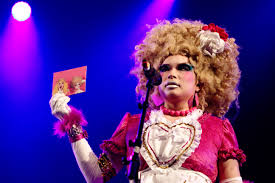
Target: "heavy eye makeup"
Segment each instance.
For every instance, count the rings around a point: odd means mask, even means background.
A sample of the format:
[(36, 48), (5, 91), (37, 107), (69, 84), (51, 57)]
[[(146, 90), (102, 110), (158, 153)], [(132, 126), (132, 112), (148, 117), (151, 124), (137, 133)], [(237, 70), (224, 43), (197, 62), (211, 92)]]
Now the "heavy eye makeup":
[[(189, 64), (185, 63), (181, 63), (183, 64), (178, 64), (176, 68), (178, 69), (176, 70), (183, 71), (191, 71), (193, 68), (193, 66)], [(165, 72), (171, 70), (171, 66), (168, 64), (163, 64), (159, 67), (159, 71), (161, 72)]]
[(162, 64), (159, 68), (160, 73), (161, 72), (165, 72), (171, 70), (171, 66), (167, 64)]
[(181, 65), (180, 63), (177, 67), (178, 70), (191, 71), (193, 68), (193, 66), (189, 64), (183, 63)]

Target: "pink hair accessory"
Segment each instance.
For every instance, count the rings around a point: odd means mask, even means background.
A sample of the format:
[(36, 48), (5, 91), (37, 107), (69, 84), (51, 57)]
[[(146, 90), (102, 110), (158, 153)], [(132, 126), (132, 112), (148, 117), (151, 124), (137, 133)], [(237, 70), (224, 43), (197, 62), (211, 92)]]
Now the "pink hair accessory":
[(166, 108), (162, 105), (161, 107), (160, 107), (163, 113), (167, 115), (174, 116), (185, 116), (192, 112), (196, 109), (198, 108), (194, 107), (188, 110), (184, 110), (180, 111), (173, 110)]

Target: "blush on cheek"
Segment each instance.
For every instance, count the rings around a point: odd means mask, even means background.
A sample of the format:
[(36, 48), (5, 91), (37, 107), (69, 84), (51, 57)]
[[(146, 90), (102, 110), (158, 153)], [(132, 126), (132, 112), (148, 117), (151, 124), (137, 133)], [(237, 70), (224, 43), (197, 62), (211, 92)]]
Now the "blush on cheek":
[(188, 82), (194, 82), (195, 80), (195, 76), (193, 72), (186, 72), (184, 75), (184, 80)]

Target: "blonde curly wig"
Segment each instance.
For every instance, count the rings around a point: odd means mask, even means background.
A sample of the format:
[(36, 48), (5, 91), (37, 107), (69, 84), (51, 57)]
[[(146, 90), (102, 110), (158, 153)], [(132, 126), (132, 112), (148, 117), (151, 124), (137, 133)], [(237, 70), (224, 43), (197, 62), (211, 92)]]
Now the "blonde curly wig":
[[(239, 95), (238, 85), (240, 78), (240, 72), (237, 61), (239, 53), (237, 45), (234, 38), (228, 38), (223, 52), (218, 54), (213, 58), (203, 54), (199, 46), (200, 45), (200, 41), (197, 35), (205, 24), (199, 21), (192, 21), (176, 19), (172, 21), (165, 20), (163, 21), (158, 21), (156, 25), (150, 26), (151, 29), (147, 33), (143, 42), (135, 47), (136, 50), (134, 54), (135, 62), (135, 66), (130, 73), (135, 74), (139, 81), (136, 87), (136, 92), (140, 99), (140, 100), (144, 100), (147, 88), (146, 85), (147, 80), (143, 72), (142, 65), (142, 61), (145, 59), (157, 69), (169, 55), (184, 55), (188, 57), (190, 63), (194, 66), (194, 70), (200, 90), (198, 94), (199, 98), (199, 108), (207, 112), (220, 117), (224, 116), (229, 109), (231, 104)], [(149, 100), (150, 109), (155, 109), (159, 107), (153, 103), (151, 96)], [(151, 91), (152, 95), (155, 91)], [(153, 89), (156, 90), (157, 86)]]

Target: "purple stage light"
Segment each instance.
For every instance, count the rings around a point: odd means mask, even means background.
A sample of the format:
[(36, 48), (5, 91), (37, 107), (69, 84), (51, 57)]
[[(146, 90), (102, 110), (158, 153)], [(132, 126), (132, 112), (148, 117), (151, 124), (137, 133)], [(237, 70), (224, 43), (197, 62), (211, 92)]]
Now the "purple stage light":
[(9, 91), (8, 95), (12, 98), (23, 99), (30, 99), (33, 92), (36, 91), (35, 84), (38, 80), (40, 72), (41, 61), (40, 56), (38, 33), (33, 20), (30, 18), (22, 23), (11, 16), (3, 32), (0, 36), (0, 75), (1, 81), (6, 87), (7, 91)]
[(21, 1), (22, 2), (17, 2), (12, 8), (12, 14), (15, 20), (16, 19), (18, 21), (24, 21), (28, 19), (30, 17), (31, 13), (31, 8), (28, 3)]

